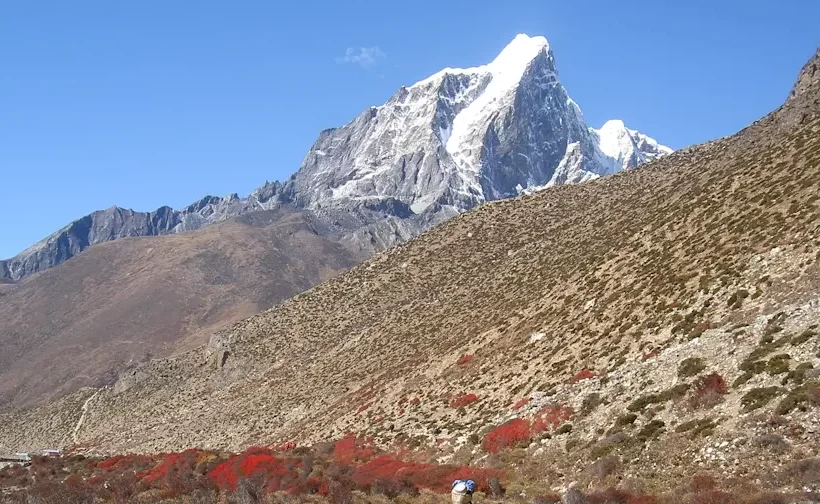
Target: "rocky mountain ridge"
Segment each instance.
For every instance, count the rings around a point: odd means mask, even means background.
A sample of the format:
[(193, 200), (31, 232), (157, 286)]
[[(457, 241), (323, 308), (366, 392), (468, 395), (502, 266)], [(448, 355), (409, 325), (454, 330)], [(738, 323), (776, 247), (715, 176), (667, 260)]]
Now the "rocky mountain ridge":
[(329, 222), (346, 221), (340, 229), (348, 240), (361, 246), (382, 249), (408, 239), (426, 229), (486, 201), (511, 197), (525, 191), (553, 185), (581, 182), (634, 167), (672, 152), (652, 139), (626, 127), (619, 121), (610, 121), (598, 130), (590, 128), (558, 79), (554, 56), (545, 38), (519, 35), (487, 66), (465, 69), (447, 69), (399, 91), (382, 106), (369, 108), (347, 125), (323, 131), (294, 175), (285, 182), (266, 183), (243, 199), (234, 193), (226, 197), (207, 196), (179, 211), (166, 206), (147, 213), (114, 207), (92, 213), (72, 223), (9, 260), (0, 261), (0, 279), (14, 281), (62, 263), (91, 246), (126, 237), (162, 235), (194, 230), (232, 217), (289, 206), (328, 216)]

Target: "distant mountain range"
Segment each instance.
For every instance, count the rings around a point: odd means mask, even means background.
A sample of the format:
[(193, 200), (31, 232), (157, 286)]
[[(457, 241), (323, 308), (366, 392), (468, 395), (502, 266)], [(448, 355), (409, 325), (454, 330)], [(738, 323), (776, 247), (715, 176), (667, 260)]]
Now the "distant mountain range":
[(384, 105), (367, 109), (349, 124), (322, 132), (297, 171), (288, 181), (266, 183), (243, 199), (235, 194), (225, 197), (207, 196), (179, 211), (166, 206), (148, 213), (114, 207), (82, 217), (12, 258), (0, 262), (0, 280), (14, 281), (63, 263), (93, 245), (127, 237), (164, 235), (194, 230), (241, 215), (287, 206), (310, 212), (344, 235), (346, 240), (363, 247), (381, 249), (406, 240), (436, 224), (485, 201), (501, 199), (551, 185), (577, 183), (637, 166), (672, 152), (651, 138), (628, 128), (620, 121), (609, 121), (599, 130), (588, 127), (580, 110), (559, 81), (553, 55), (546, 38), (519, 35), (488, 65), (465, 69), (445, 69), (428, 78), (397, 91)]

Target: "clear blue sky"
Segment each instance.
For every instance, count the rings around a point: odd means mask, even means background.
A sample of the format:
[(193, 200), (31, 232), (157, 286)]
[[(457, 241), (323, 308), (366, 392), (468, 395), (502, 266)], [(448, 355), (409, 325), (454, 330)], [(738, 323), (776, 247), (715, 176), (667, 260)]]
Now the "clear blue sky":
[(206, 194), (247, 193), (267, 180), (282, 179), (294, 171), (320, 130), (347, 122), (368, 106), (383, 103), (401, 84), (410, 84), (446, 66), (472, 66), (489, 62), (518, 32), (547, 36), (553, 47), (562, 81), (593, 127), (615, 117), (675, 148), (730, 134), (782, 103), (800, 68), (820, 42), (820, 2), (807, 0), (754, 1), (700, 0), (686, 2), (610, 0), (457, 1), (317, 1), (277, 2), (264, 0), (220, 1), (0, 0), (0, 257), (9, 257), (79, 216), (114, 205), (148, 211), (165, 204), (180, 208)]

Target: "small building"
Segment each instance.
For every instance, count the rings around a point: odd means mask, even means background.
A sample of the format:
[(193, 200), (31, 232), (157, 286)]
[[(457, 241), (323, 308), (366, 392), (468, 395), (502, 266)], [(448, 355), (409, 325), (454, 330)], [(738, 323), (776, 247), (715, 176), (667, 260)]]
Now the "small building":
[(27, 453), (16, 453), (12, 455), (6, 455), (0, 454), (0, 462), (6, 464), (23, 464), (25, 465), (31, 462), (31, 456)]
[(58, 449), (44, 449), (40, 451), (40, 455), (46, 457), (57, 457), (61, 455), (62, 451)]

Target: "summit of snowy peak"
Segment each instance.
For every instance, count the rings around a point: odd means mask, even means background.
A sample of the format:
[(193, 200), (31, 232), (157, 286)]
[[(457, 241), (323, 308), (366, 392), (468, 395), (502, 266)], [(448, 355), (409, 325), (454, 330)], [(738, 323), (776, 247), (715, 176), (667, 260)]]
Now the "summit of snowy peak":
[(491, 63), (475, 67), (463, 68), (455, 68), (447, 67), (426, 78), (415, 83), (412, 87), (422, 86), (441, 81), (444, 76), (451, 75), (491, 74), (494, 80), (503, 80), (508, 84), (517, 82), (526, 70), (529, 64), (541, 54), (549, 54), (551, 48), (546, 38), (542, 36), (531, 37), (525, 34), (519, 34), (501, 51)]
[(599, 131), (628, 131), (623, 121), (618, 119), (612, 119), (605, 122)]
[(493, 73), (499, 73), (516, 72), (520, 75), (525, 70), (527, 65), (540, 54), (548, 52), (550, 48), (547, 39), (542, 36), (530, 37), (525, 34), (519, 34), (514, 38), (488, 66)]
[[(444, 148), (462, 173), (476, 173), (481, 165), (480, 159), (487, 147), (476, 139), (483, 138), (491, 130), (497, 133), (499, 113), (504, 111), (511, 112), (517, 96), (517, 91), (529, 69), (538, 68), (537, 75), (533, 75), (533, 84), (544, 89), (558, 87), (564, 95), (563, 89), (558, 82), (554, 70), (554, 63), (546, 37), (532, 37), (522, 34), (515, 37), (490, 64), (480, 68), (491, 76), (489, 82), (480, 94), (454, 118)], [(536, 66), (536, 61), (541, 54), (546, 57), (546, 65)], [(544, 103), (534, 103), (538, 108), (542, 107)]]
[(622, 120), (609, 120), (599, 129), (589, 129), (598, 136), (599, 141), (598, 146), (601, 152), (606, 156), (616, 161), (620, 169), (628, 169), (673, 152), (671, 148), (662, 145), (652, 138), (635, 130), (629, 129)]

